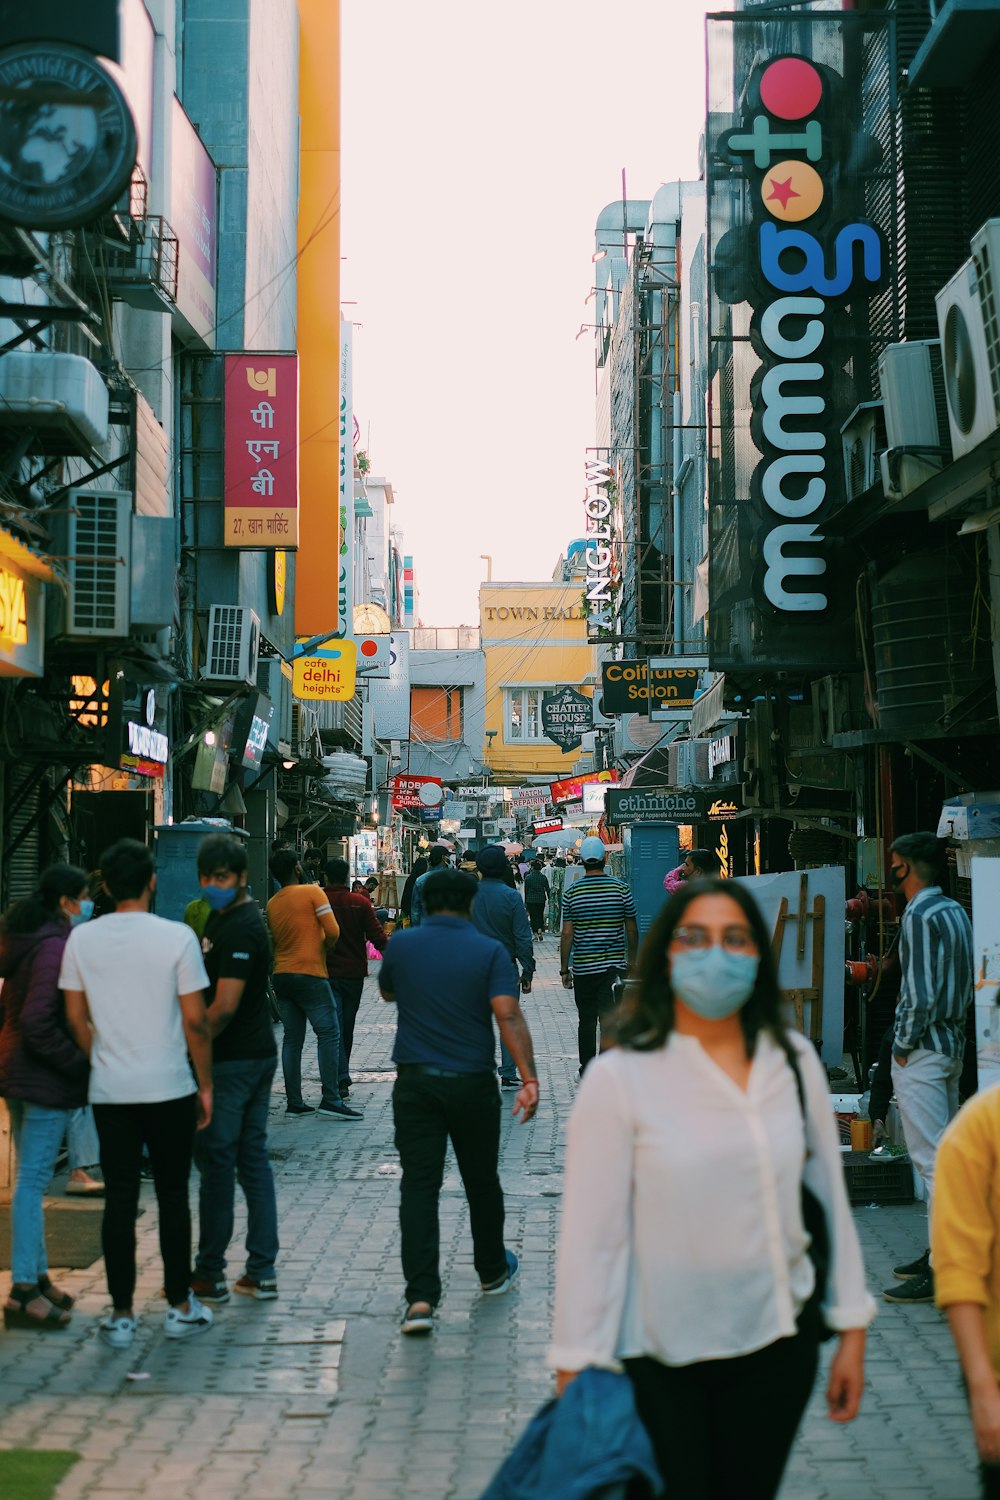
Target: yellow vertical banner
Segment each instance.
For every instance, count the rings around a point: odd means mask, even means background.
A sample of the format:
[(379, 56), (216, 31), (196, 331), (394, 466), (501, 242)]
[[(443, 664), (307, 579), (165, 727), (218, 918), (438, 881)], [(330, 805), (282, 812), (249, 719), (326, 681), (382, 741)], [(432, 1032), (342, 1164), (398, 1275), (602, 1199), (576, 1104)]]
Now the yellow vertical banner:
[(297, 329), (300, 381), (300, 523), (295, 588), (295, 628), (298, 635), (311, 636), (339, 629), (338, 602), (340, 439), (340, 0), (299, 0), (300, 45), (299, 52), (300, 173), (298, 230)]

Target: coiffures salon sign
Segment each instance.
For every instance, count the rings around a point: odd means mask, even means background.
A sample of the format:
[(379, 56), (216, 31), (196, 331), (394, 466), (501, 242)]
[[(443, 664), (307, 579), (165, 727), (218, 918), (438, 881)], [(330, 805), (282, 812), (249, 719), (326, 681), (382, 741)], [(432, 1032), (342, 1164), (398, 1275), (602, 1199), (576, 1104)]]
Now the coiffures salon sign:
[(650, 667), (646, 659), (626, 659), (602, 663), (602, 711), (605, 715), (646, 711), (651, 702), (658, 707), (692, 708), (700, 673), (697, 669), (678, 667)]

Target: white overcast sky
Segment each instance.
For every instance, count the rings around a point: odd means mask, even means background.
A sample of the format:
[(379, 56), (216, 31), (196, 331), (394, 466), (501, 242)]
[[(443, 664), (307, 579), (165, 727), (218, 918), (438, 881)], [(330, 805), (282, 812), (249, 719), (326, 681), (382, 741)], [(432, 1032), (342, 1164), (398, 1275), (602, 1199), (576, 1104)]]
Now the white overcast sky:
[(478, 621), (477, 590), (491, 553), (494, 580), (546, 579), (571, 538), (581, 534), (584, 452), (594, 441), (594, 349), (592, 332), (575, 339), (581, 323), (590, 322), (594, 223), (603, 206), (620, 197), (623, 167), (630, 198), (650, 198), (660, 182), (695, 176), (704, 117), (704, 13), (702, 0), (528, 0), (489, 4), (462, 0), (343, 0), (342, 291), (345, 315), (361, 325), (354, 337), (354, 407), (375, 472), (391, 479), (397, 500), (395, 522), (414, 561), (424, 624), (448, 625)]

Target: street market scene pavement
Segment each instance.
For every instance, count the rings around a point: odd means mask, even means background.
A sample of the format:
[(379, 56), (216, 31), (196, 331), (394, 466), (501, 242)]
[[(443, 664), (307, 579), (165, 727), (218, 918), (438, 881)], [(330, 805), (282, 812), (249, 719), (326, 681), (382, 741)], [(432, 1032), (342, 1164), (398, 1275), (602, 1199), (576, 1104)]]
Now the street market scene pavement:
[[(537, 1118), (523, 1127), (506, 1112), (500, 1165), (507, 1206), (507, 1242), (521, 1257), (521, 1273), (509, 1296), (483, 1299), (473, 1267), (466, 1204), (452, 1157), (441, 1198), (443, 1300), (431, 1338), (407, 1341), (397, 1330), (403, 1308), (397, 1218), (399, 1173), (391, 1117), (393, 1013), (379, 998), (374, 974), (367, 982), (356, 1034), (351, 1102), (366, 1110), (363, 1123), (285, 1118), (279, 1068), (272, 1111), (272, 1149), (280, 1215), (279, 1302), (261, 1303), (239, 1297), (216, 1311), (216, 1325), (199, 1339), (170, 1345), (163, 1337), (155, 1203), (151, 1184), (144, 1185), (140, 1236), (139, 1335), (131, 1351), (112, 1351), (97, 1340), (97, 1323), (107, 1306), (103, 1262), (58, 1277), (79, 1298), (71, 1328), (48, 1338), (15, 1331), (0, 1335), (0, 1448), (70, 1449), (81, 1456), (56, 1491), (56, 1500), (307, 1500), (320, 1495), (356, 1500), (475, 1500), (553, 1384), (543, 1362), (549, 1333), (561, 1191), (562, 1140), (576, 1080), (576, 1019), (572, 997), (558, 982), (557, 938), (545, 936), (533, 990), (523, 1004), (533, 1032), (542, 1100)], [(979, 1494), (968, 1418), (946, 1320), (931, 1306), (901, 1307), (882, 1304), (870, 1334), (865, 1397), (860, 1418), (844, 1429), (826, 1419), (822, 1371), (782, 1489), (781, 1500), (972, 1500)], [(872, 1290), (876, 1293), (891, 1281), (891, 1267), (920, 1253), (927, 1242), (924, 1208), (918, 1205), (855, 1209)], [(100, 1204), (64, 1199), (57, 1183), (48, 1214), (100, 1214)], [(312, 1034), (303, 1056), (307, 1101), (320, 1099)], [(229, 1281), (242, 1273), (242, 1261), (230, 1259)], [(238, 1217), (234, 1245), (242, 1244), (243, 1220)]]

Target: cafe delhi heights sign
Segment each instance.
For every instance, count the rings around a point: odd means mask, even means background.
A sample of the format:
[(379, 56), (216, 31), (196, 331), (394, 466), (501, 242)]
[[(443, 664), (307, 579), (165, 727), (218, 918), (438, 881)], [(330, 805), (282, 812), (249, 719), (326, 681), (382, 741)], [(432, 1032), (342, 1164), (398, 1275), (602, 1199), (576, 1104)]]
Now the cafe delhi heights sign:
[(292, 549), (298, 546), (298, 357), (294, 354), (261, 354), (242, 353), (225, 355), (224, 542), (227, 547), (260, 549), (273, 548)]
[[(862, 217), (866, 203), (858, 162), (876, 148), (863, 133), (859, 90), (831, 66), (796, 55), (767, 55), (768, 19), (757, 20), (745, 54), (760, 58), (740, 92), (743, 116), (715, 143), (717, 186), (710, 186), (709, 218), (730, 226), (735, 171), (745, 178), (749, 220), (728, 228), (713, 249), (713, 325), (730, 331), (719, 335), (719, 362), (731, 361), (736, 391), (711, 417), (723, 446), (732, 450), (736, 484), (729, 478), (710, 492), (713, 521), (710, 633), (713, 661), (722, 667), (748, 653), (756, 663), (781, 667), (827, 662), (840, 646), (848, 584), (823, 526), (845, 503), (840, 427), (853, 406), (868, 393), (849, 383), (868, 356), (857, 340), (863, 304), (886, 284), (890, 268), (889, 246), (879, 227)], [(735, 342), (740, 320), (719, 304), (750, 303), (749, 339), (760, 366), (738, 355)], [(812, 43), (819, 55), (832, 58), (835, 35), (823, 27)], [(750, 408), (749, 432), (738, 413)], [(720, 75), (728, 52), (717, 50)]]

